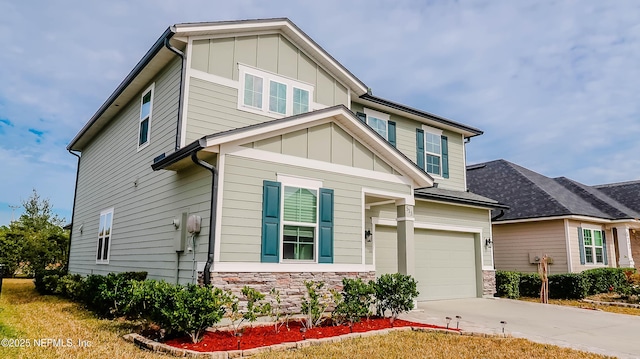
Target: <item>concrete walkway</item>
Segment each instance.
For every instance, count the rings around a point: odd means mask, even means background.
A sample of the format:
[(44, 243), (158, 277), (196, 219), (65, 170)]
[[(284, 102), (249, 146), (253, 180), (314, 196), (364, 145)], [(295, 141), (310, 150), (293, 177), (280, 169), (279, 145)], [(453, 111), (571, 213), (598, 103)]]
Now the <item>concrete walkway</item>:
[(445, 317), (452, 317), (451, 328), (456, 326), (456, 315), (461, 316), (460, 326), (461, 330), (497, 334), (503, 333), (500, 321), (506, 321), (505, 332), (515, 337), (524, 338), (541, 343), (547, 343), (622, 358), (640, 358), (640, 317), (596, 311), (565, 306), (549, 305), (505, 299), (472, 298), (466, 299), (423, 302), (418, 304), (418, 310), (405, 314), (400, 318), (445, 326)]

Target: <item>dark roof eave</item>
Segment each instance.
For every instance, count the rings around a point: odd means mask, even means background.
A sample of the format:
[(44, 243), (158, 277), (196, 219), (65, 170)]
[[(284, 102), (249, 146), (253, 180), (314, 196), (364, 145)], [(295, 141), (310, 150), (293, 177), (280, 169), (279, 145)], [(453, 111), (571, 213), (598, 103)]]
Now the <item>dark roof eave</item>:
[(185, 158), (189, 157), (193, 153), (198, 151), (204, 148), (201, 143), (204, 139), (199, 139), (180, 149), (176, 151), (156, 162), (151, 165), (152, 169), (156, 171), (164, 169), (171, 165), (176, 163)]
[(420, 110), (404, 105), (387, 100), (382, 98), (367, 94), (364, 94), (359, 98), (372, 102), (392, 108), (398, 110), (410, 113), (417, 116), (430, 119), (444, 124), (450, 126), (472, 133), (471, 137), (481, 135), (485, 132), (476, 128), (468, 126), (462, 124), (428, 112)]
[(415, 197), (418, 198), (434, 200), (461, 204), (465, 204), (469, 205), (478, 206), (491, 209), (509, 209), (509, 206), (503, 204), (497, 203), (478, 201), (474, 200), (435, 194), (418, 193), (418, 188), (414, 192)]
[(114, 102), (120, 95), (134, 80), (165, 45), (165, 40), (171, 39), (175, 33), (171, 27), (168, 27), (165, 31), (132, 70), (91, 118), (72, 140), (67, 147), (67, 150), (81, 150), (73, 147)]

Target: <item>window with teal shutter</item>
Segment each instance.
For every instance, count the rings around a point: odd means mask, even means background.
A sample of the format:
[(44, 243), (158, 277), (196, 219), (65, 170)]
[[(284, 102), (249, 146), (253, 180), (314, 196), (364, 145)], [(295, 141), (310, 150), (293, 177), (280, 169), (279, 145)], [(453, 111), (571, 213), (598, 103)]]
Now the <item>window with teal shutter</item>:
[(267, 181), (263, 181), (263, 209), (262, 232), (261, 262), (279, 263), (279, 258), (280, 223), (280, 197), (281, 185), (279, 182)]
[(425, 142), (424, 135), (424, 131), (421, 129), (416, 129), (416, 148), (417, 150), (416, 163), (421, 170), (425, 170), (425, 155), (424, 146)]
[(442, 176), (445, 178), (449, 178), (449, 171), (448, 150), (448, 139), (445, 135), (441, 136), (441, 142), (442, 164)]
[(310, 189), (285, 186), (284, 191), (283, 222), (284, 226), (283, 231), (283, 260), (306, 260), (313, 261), (315, 249), (315, 237), (317, 218), (317, 191)]
[(334, 212), (333, 208), (334, 204), (334, 191), (331, 189), (320, 188), (320, 204), (319, 233), (319, 256), (318, 263), (333, 263), (333, 232)]
[(394, 147), (396, 147), (396, 123), (393, 121), (388, 121), (387, 126), (388, 124), (388, 142)]

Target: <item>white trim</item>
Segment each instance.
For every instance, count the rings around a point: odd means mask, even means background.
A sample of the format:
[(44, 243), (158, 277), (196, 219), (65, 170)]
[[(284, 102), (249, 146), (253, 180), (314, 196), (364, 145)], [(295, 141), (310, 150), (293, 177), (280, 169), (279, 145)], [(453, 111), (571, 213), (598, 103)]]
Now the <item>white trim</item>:
[[(451, 225), (438, 224), (422, 222), (414, 222), (414, 229), (424, 229), (445, 231), (454, 232), (471, 233), (478, 234), (482, 237), (482, 227), (467, 227)], [(396, 227), (397, 225), (397, 219), (381, 218), (376, 217), (377, 220), (375, 224)]]
[(567, 257), (568, 273), (573, 273), (572, 255), (571, 246), (571, 242), (569, 232), (569, 220), (564, 218), (563, 223), (564, 221), (564, 226), (565, 238), (567, 249), (566, 251)]
[(611, 220), (599, 218), (591, 217), (576, 215), (563, 215), (565, 216), (543, 217), (535, 218), (519, 219), (499, 221), (492, 222), (497, 225), (502, 224), (522, 223), (542, 221), (566, 219), (580, 221), (587, 221), (606, 224), (607, 223), (615, 223), (634, 222), (638, 221), (630, 219), (624, 220)]
[(366, 230), (366, 210), (369, 208), (365, 208), (365, 200), (366, 194), (362, 189), (361, 192), (361, 232), (360, 230), (361, 236), (361, 264), (366, 266), (366, 240), (364, 234)]
[(453, 202), (445, 201), (447, 200), (428, 199), (416, 197), (417, 202), (418, 201), (425, 202), (430, 202), (449, 205), (454, 206), (466, 207), (471, 208), (484, 210), (488, 210), (488, 208), (477, 205), (461, 203)]
[(221, 234), (222, 230), (222, 219), (224, 191), (226, 153), (222, 151), (218, 155), (218, 194), (216, 210), (216, 233), (215, 237), (214, 258), (214, 262), (220, 261), (221, 251), (221, 244), (222, 238)]
[[(155, 88), (155, 82), (154, 82), (149, 86), (141, 93), (140, 97), (139, 108), (138, 135), (136, 139), (138, 152), (150, 145), (151, 137), (151, 133), (153, 113), (153, 109), (155, 100), (154, 96)], [(150, 101), (149, 114), (144, 118), (141, 117), (142, 113), (142, 108), (144, 96), (150, 92)], [(147, 133), (147, 141), (140, 145), (141, 123), (148, 118)]]
[(247, 262), (215, 262), (212, 268), (212, 272), (297, 272), (368, 272), (375, 271), (375, 265), (352, 264), (306, 263), (293, 263), (289, 262), (275, 263)]
[[(424, 133), (424, 151), (425, 157), (424, 162), (425, 168), (425, 172), (429, 173), (435, 179), (444, 179), (442, 176), (443, 169), (442, 138), (443, 130), (429, 126), (423, 124), (421, 127)], [(440, 172), (436, 174), (427, 171), (428, 164), (427, 161), (427, 154), (439, 158), (439, 166)], [(439, 141), (440, 153), (430, 152), (427, 150), (428, 134), (430, 134), (438, 137)]]
[(596, 230), (603, 231), (604, 229), (602, 225), (596, 225), (589, 223), (581, 223), (580, 222), (579, 227), (582, 227), (584, 229)]
[[(388, 127), (389, 129), (388, 123), (390, 120), (390, 115), (382, 112), (371, 109), (365, 107), (363, 110), (366, 116), (366, 122), (371, 128), (387, 140), (389, 134)], [(384, 122), (385, 131), (385, 135), (383, 136), (377, 130), (370, 122), (370, 118), (374, 118), (383, 122)]]
[(462, 140), (463, 156), (463, 173), (464, 189), (468, 191), (467, 175), (466, 166), (466, 147), (465, 138), (463, 134), (460, 134)]
[[(429, 132), (438, 136), (442, 136), (443, 132), (443, 130), (423, 124), (422, 126), (421, 126), (424, 132)], [(426, 138), (425, 136), (425, 140), (426, 142)], [(425, 150), (426, 152), (426, 148), (425, 146)]]
[(276, 173), (277, 182), (281, 182), (284, 185), (294, 186), (299, 187), (313, 189), (319, 189), (323, 187), (323, 181), (319, 180), (295, 175)]
[[(281, 184), (280, 203), (280, 219), (279, 223), (280, 227), (279, 248), (279, 264), (286, 264), (293, 263), (298, 264), (317, 264), (319, 257), (319, 224), (320, 190), (323, 186), (323, 182), (319, 180), (292, 175), (281, 174), (277, 174), (277, 181)], [(300, 222), (284, 221), (285, 189), (286, 187), (311, 190), (315, 191), (316, 197), (316, 217), (313, 223), (305, 222)], [(303, 227), (314, 227), (313, 250), (313, 260), (293, 259), (284, 259), (284, 225)]]
[(401, 205), (415, 205), (414, 197), (412, 193), (408, 194), (404, 194), (390, 191), (377, 189), (375, 188), (363, 187), (362, 190), (363, 193), (371, 195), (374, 195), (378, 197), (388, 198), (394, 201), (397, 205), (399, 200)]
[[(98, 235), (96, 243), (96, 250), (94, 258), (96, 258), (95, 263), (101, 265), (105, 265), (109, 264), (110, 258), (110, 252), (112, 248), (113, 228), (114, 211), (114, 207), (112, 207), (101, 211), (99, 216), (98, 231)], [(100, 240), (100, 234), (99, 236), (100, 228), (100, 219), (103, 215), (107, 216), (110, 212), (111, 214), (110, 232), (109, 235), (108, 246), (106, 259), (103, 258), (99, 260), (97, 258)], [(103, 250), (104, 246), (104, 239), (103, 241)]]
[(227, 87), (232, 88), (239, 91), (240, 89), (240, 81), (238, 81), (221, 76), (209, 73), (199, 70), (195, 69), (191, 69), (191, 73), (190, 76), (201, 80), (218, 84)]
[(186, 134), (188, 126), (187, 125), (189, 103), (190, 87), (191, 78), (193, 69), (192, 70), (191, 64), (193, 57), (192, 53), (193, 47), (193, 42), (191, 38), (187, 38), (187, 46), (185, 50), (187, 58), (186, 65), (185, 63), (186, 68), (184, 72), (184, 79), (181, 80), (184, 81), (184, 88), (182, 108), (182, 112), (180, 136), (178, 144), (179, 148), (183, 148), (186, 144)]
[(223, 147), (227, 148), (230, 155), (257, 160), (264, 161), (287, 164), (294, 166), (303, 167), (310, 169), (322, 170), (369, 179), (373, 178), (378, 180), (400, 184), (404, 184), (409, 185), (408, 180), (404, 177), (371, 170), (367, 170), (344, 165), (335, 164), (322, 161), (298, 157), (297, 156), (287, 155), (238, 146), (229, 145)]
[[(489, 232), (489, 239), (490, 237), (493, 242), (493, 237), (491, 221), (492, 215), (491, 217), (492, 212), (491, 210), (487, 210), (488, 214)], [(495, 270), (494, 249), (495, 243), (492, 243), (491, 248), (490, 255), (491, 253), (491, 266), (490, 266), (492, 270)], [(483, 238), (480, 238), (481, 249), (482, 248), (484, 244), (483, 242)], [(483, 271), (485, 266), (484, 263), (484, 258), (482, 258), (482, 261)]]

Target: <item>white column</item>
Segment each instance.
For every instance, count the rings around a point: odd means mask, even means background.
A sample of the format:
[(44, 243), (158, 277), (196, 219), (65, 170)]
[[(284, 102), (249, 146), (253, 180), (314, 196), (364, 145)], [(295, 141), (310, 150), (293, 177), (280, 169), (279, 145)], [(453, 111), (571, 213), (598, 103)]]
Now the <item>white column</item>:
[(619, 267), (634, 267), (634, 261), (632, 257), (631, 246), (631, 240), (628, 226), (624, 225), (622, 226), (618, 226), (616, 227), (618, 243), (619, 255)]
[(397, 206), (397, 238), (398, 272), (400, 273), (414, 276), (415, 273), (414, 226), (413, 206), (411, 205), (403, 204)]

